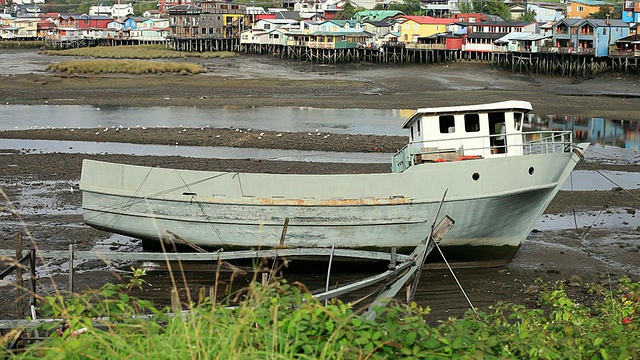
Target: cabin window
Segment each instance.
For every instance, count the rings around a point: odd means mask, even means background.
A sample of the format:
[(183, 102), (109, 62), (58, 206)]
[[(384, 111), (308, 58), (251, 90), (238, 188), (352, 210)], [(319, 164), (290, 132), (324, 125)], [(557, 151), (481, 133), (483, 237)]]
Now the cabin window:
[(497, 154), (506, 153), (506, 146), (507, 146), (505, 134), (506, 133), (505, 120), (505, 112), (495, 112), (488, 114), (490, 138), (490, 144), (492, 148), (492, 153)]
[(443, 115), (439, 117), (440, 133), (454, 133), (455, 131), (455, 125), (454, 116), (452, 115)]
[(413, 142), (414, 136), (414, 128), (412, 125), (410, 128), (410, 141)]
[(522, 126), (523, 114), (518, 112), (519, 113), (514, 113), (514, 128), (516, 131), (520, 131)]
[(417, 131), (417, 136), (421, 136), (421, 124), (420, 126), (421, 121), (419, 119), (416, 123)]
[(465, 114), (464, 117), (465, 127), (465, 131), (468, 132), (479, 132), (480, 130), (479, 114)]

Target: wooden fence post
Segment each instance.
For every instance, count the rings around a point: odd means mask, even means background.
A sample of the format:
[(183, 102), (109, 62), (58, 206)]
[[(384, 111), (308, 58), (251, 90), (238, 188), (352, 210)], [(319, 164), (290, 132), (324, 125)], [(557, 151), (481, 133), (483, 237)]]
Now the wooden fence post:
[(74, 268), (73, 264), (74, 258), (74, 253), (73, 244), (69, 244), (69, 269), (68, 290), (70, 294), (73, 294), (74, 290)]
[(23, 290), (23, 277), (22, 266), (19, 262), (22, 257), (23, 243), (22, 235), (19, 231), (16, 235), (16, 314), (17, 318), (24, 318)]

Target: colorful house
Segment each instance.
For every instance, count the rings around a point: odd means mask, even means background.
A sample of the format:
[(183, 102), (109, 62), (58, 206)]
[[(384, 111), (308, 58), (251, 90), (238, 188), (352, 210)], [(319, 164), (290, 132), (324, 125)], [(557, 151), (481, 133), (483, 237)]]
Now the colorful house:
[(317, 31), (324, 32), (362, 32), (362, 27), (361, 23), (356, 20), (328, 20), (320, 23), (318, 25)]
[(400, 23), (396, 25), (396, 29), (400, 34), (400, 40), (406, 43), (411, 42), (417, 42), (418, 38), (442, 33), (447, 31), (447, 25), (452, 25), (455, 21), (449, 18), (435, 18), (428, 16), (403, 16), (399, 17)]
[(607, 6), (613, 9), (613, 5), (601, 0), (574, 0), (566, 7), (566, 18), (575, 19), (584, 19), (589, 17), (590, 15), (599, 11), (601, 6)]
[(77, 17), (77, 27), (82, 29), (89, 28), (93, 28), (106, 29), (108, 24), (114, 20), (110, 17), (106, 16), (92, 16), (84, 14)]
[(18, 28), (17, 37), (20, 39), (36, 39), (38, 36), (38, 27), (37, 25), (40, 20), (39, 18), (18, 18), (13, 21), (13, 26)]
[(612, 20), (606, 21), (598, 19), (562, 19), (553, 25), (553, 39), (554, 49), (550, 49), (550, 51), (588, 54), (598, 56), (608, 56), (609, 46), (615, 44), (616, 41), (629, 35), (629, 24), (619, 20)]
[(558, 3), (532, 2), (527, 2), (527, 10), (535, 12), (535, 17), (537, 22), (543, 22), (558, 21), (564, 17), (564, 11), (566, 10), (566, 6), (562, 4)]
[(640, 23), (640, 0), (624, 0), (622, 8), (622, 20), (628, 23)]
[(366, 11), (361, 11), (354, 14), (352, 18), (361, 22), (365, 22), (367, 21), (371, 22), (382, 21), (386, 21), (390, 19), (400, 15), (405, 15), (401, 11), (393, 10), (368, 10)]

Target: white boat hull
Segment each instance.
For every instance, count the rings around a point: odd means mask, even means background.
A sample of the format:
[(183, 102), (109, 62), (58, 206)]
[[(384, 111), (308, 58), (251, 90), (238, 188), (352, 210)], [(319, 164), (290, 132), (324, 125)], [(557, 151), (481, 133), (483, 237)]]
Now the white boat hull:
[(290, 247), (332, 247), (358, 249), (386, 250), (393, 246), (409, 251), (426, 237), (443, 195), (447, 193), (441, 213), (451, 216), (457, 223), (441, 244), (449, 261), (477, 261), (498, 265), (507, 262), (514, 255), (579, 159), (578, 154), (568, 152), (416, 165), (401, 173), (341, 175), (306, 175), (231, 173), (153, 168), (84, 160), (81, 183), (85, 223), (94, 227), (151, 241), (168, 240), (171, 232), (198, 246), (231, 250), (275, 247), (279, 244), (285, 220), (289, 219), (284, 245)]

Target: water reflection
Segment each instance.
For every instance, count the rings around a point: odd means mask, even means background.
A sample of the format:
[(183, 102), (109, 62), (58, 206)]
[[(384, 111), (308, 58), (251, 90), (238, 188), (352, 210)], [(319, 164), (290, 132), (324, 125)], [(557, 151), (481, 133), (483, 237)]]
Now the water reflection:
[(632, 149), (640, 149), (640, 121), (610, 120), (602, 118), (589, 118), (573, 116), (543, 115), (538, 115), (532, 114), (528, 116), (528, 124), (532, 130), (565, 130), (572, 131), (574, 142), (588, 142), (595, 144), (609, 145)]
[[(81, 105), (10, 105), (3, 105), (0, 114), (0, 130), (43, 128), (88, 128), (118, 126), (131, 127), (139, 126), (150, 127), (200, 127), (207, 126), (223, 128), (250, 128), (273, 131), (325, 132), (349, 134), (407, 135), (406, 130), (401, 127), (404, 121), (412, 112), (411, 110), (349, 109), (325, 109), (302, 107), (217, 108), (177, 107), (97, 107)], [(548, 115), (530, 114), (525, 124), (528, 130), (569, 130), (573, 132), (575, 142), (584, 141), (633, 149), (640, 149), (640, 121), (631, 121), (558, 115)]]

